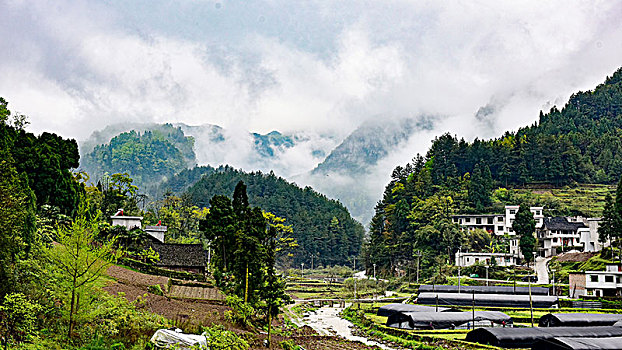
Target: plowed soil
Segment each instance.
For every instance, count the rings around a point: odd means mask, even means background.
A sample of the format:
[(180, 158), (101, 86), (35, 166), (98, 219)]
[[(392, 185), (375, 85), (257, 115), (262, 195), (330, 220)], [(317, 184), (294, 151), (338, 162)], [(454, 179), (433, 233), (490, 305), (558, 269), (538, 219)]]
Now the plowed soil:
[[(149, 286), (159, 284), (164, 291), (168, 281), (167, 277), (148, 275), (117, 266), (111, 266), (107, 271), (107, 275), (114, 280), (102, 289), (112, 294), (117, 295), (122, 292), (128, 300), (133, 301), (140, 297), (146, 301), (145, 306), (147, 310), (173, 320), (175, 325), (185, 330), (191, 331), (197, 329), (199, 325), (223, 324), (228, 329), (240, 334), (249, 332), (225, 321), (224, 312), (231, 309), (217, 300), (199, 300), (170, 298), (153, 294), (147, 292)], [(357, 350), (376, 349), (360, 343), (347, 341), (338, 337), (326, 336), (319, 336), (309, 327), (302, 327), (293, 332), (291, 336), (282, 336), (274, 335), (270, 349), (282, 349), (281, 342), (290, 340), (308, 350)], [(267, 335), (259, 333), (246, 338), (251, 340), (251, 349), (262, 350), (268, 349), (263, 345)], [(278, 323), (282, 323), (281, 316)], [(217, 294), (209, 294), (210, 297)]]

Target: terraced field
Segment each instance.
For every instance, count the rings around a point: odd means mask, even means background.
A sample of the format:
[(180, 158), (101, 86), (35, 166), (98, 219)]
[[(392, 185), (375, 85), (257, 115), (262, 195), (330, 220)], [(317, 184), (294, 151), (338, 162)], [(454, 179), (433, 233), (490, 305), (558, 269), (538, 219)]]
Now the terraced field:
[(177, 298), (190, 299), (218, 300), (224, 300), (225, 298), (223, 294), (219, 290), (215, 288), (205, 287), (197, 287), (177, 285), (172, 285), (169, 294), (169, 296)]

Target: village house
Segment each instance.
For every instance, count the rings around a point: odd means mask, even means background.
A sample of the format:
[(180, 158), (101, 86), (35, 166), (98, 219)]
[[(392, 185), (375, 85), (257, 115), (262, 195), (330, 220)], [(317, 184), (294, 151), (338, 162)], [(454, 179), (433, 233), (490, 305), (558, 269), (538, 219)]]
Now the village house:
[(495, 265), (500, 266), (515, 266), (517, 258), (515, 254), (503, 253), (495, 253), (473, 252), (466, 252), (458, 251), (455, 255), (456, 266), (465, 267), (480, 264), (487, 266), (493, 265), (492, 264), (493, 257)]
[(173, 244), (153, 242), (149, 245), (159, 254), (159, 261), (154, 264), (155, 266), (171, 270), (188, 272), (202, 274), (206, 273), (207, 259), (206, 252), (203, 248), (202, 244)]
[(589, 271), (573, 273), (569, 273), (569, 296), (572, 298), (578, 298), (582, 296), (594, 296), (598, 297), (607, 296), (622, 296), (622, 265), (617, 265), (611, 264), (606, 266), (605, 271)]
[(136, 228), (141, 229), (141, 224), (143, 217), (137, 216), (125, 216), (123, 208), (118, 210), (114, 215), (110, 217), (112, 221), (112, 226), (124, 226), (128, 230)]
[[(150, 247), (159, 254), (159, 261), (154, 264), (155, 266), (172, 270), (204, 274), (207, 266), (207, 255), (201, 244), (176, 244), (164, 243), (167, 227), (158, 222), (158, 225), (144, 227), (143, 231), (147, 233), (149, 238), (145, 244), (145, 248)], [(123, 209), (119, 209), (115, 215), (111, 217), (112, 225), (124, 226), (128, 230), (136, 228), (141, 229), (143, 217), (133, 216), (124, 216)]]
[(602, 245), (599, 241), (598, 230), (600, 219), (596, 218), (570, 217), (553, 217), (549, 218), (545, 218), (543, 226), (537, 230), (537, 235), (539, 243), (538, 251), (538, 255), (544, 257), (556, 256), (560, 251), (577, 250), (587, 252), (593, 252), (602, 250)]
[[(470, 230), (481, 229), (487, 231), (490, 235), (502, 236), (507, 235), (512, 237), (509, 241), (509, 254), (515, 257), (513, 260), (515, 264), (518, 257), (522, 257), (519, 247), (519, 240), (515, 238), (516, 234), (512, 229), (512, 225), (519, 208), (517, 205), (506, 205), (503, 214), (472, 214), (456, 215), (452, 216), (453, 222), (459, 224), (463, 230)], [(536, 229), (541, 228), (544, 220), (543, 207), (529, 207), (536, 222)]]

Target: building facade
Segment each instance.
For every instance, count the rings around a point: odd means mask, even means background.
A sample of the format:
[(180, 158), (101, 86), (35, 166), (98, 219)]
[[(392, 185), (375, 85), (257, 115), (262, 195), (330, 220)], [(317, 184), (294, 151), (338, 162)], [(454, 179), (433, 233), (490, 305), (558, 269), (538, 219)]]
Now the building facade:
[(111, 216), (112, 226), (124, 226), (128, 230), (136, 228), (141, 229), (141, 225), (143, 217), (135, 216), (124, 216), (123, 209), (119, 209), (115, 215)]
[(612, 265), (607, 265), (605, 271), (587, 271), (579, 273), (573, 273), (569, 274), (569, 293), (571, 298), (577, 298), (583, 296), (594, 296), (598, 297), (607, 296), (622, 296), (622, 265)]
[(466, 267), (471, 266), (477, 264), (481, 264), (489, 267), (492, 263), (493, 258), (495, 265), (500, 266), (515, 266), (517, 261), (517, 257), (515, 254), (503, 253), (490, 253), (468, 252), (462, 252), (460, 251), (455, 254), (455, 262), (456, 266)]

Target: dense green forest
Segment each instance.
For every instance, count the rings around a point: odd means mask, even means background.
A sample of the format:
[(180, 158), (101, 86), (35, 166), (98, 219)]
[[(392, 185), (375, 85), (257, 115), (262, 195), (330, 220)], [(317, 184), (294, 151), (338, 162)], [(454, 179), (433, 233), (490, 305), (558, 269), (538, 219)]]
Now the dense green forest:
[(350, 259), (359, 255), (364, 233), (362, 225), (350, 217), (346, 208), (337, 201), (331, 200), (308, 187), (302, 189), (273, 174), (264, 174), (260, 172), (246, 173), (230, 168), (221, 170), (203, 178), (188, 190), (192, 202), (199, 207), (207, 207), (213, 196), (232, 193), (237, 183), (241, 180), (248, 186), (248, 200), (251, 205), (258, 206), (276, 215), (287, 219), (287, 224), (291, 225), (294, 231), (293, 237), (297, 240), (299, 246), (293, 253), (293, 263), (297, 265), (304, 262), (307, 266), (316, 265), (340, 265), (351, 264)]
[(227, 166), (215, 168), (208, 165), (206, 166), (196, 166), (190, 169), (184, 169), (173, 176), (167, 179), (160, 184), (156, 193), (156, 198), (158, 198), (169, 192), (173, 194), (179, 195), (185, 192), (189, 188), (196, 183), (203, 177), (211, 174), (217, 171), (221, 171), (228, 168)]
[[(114, 293), (109, 287), (114, 282), (109, 268), (130, 272), (114, 264), (127, 263), (144, 272), (154, 273), (154, 265), (160, 258), (150, 245), (147, 234), (139, 229), (128, 230), (123, 226), (110, 226), (109, 216), (122, 206), (129, 215), (145, 215), (145, 223), (162, 220), (169, 224), (175, 243), (200, 243), (210, 239), (215, 247), (220, 247), (223, 239), (227, 240), (227, 250), (214, 256), (212, 272), (216, 283), (227, 296), (228, 314), (221, 316), (215, 311), (215, 318), (231, 327), (268, 329), (268, 342), (272, 321), (289, 298), (285, 293), (285, 283), (275, 268), (277, 258), (297, 245), (291, 237), (292, 230), (282, 219), (257, 207), (250, 207), (243, 182), (238, 183), (231, 199), (224, 196), (216, 197), (212, 212), (189, 205), (184, 199), (168, 194), (161, 202), (145, 213), (137, 206), (142, 197), (128, 174), (114, 173), (93, 185), (86, 173), (71, 172), (79, 165), (77, 142), (46, 133), (36, 136), (24, 130), (28, 123), (26, 116), (10, 113), (6, 100), (0, 99), (0, 245), (0, 349), (145, 349), (154, 347), (146, 343), (156, 330), (181, 325), (178, 321), (162, 317), (166, 310), (152, 311), (145, 303), (158, 302), (153, 296), (163, 296), (165, 290), (170, 293), (170, 286), (155, 285), (145, 286), (144, 294), (128, 296), (123, 292)], [(192, 324), (195, 333), (208, 332), (209, 348), (249, 349), (248, 342), (220, 325)], [(197, 280), (205, 275), (158, 269), (155, 274)], [(188, 331), (189, 323), (182, 325)], [(168, 307), (171, 300), (163, 301)]]
[(567, 104), (560, 110), (555, 106), (547, 113), (540, 113), (539, 121), (531, 126), (519, 129), (516, 133), (507, 132), (502, 138), (486, 141), (476, 140), (471, 143), (447, 134), (436, 138), (425, 158), (431, 164), (433, 185), (445, 185), (466, 173), (472, 173), (477, 164), (488, 166), (495, 181), (505, 186), (520, 186), (532, 183), (545, 183), (559, 186), (576, 182), (611, 184), (616, 183), (622, 170), (622, 68), (592, 91), (574, 93)]
[[(385, 272), (392, 273), (413, 263), (420, 251), (424, 275), (431, 276), (438, 273), (442, 262), (448, 261), (460, 246), (468, 249), (476, 241), (450, 220), (454, 213), (499, 212), (505, 204), (543, 204), (549, 212), (554, 211), (558, 214), (583, 214), (561, 206), (559, 201), (541, 202), (539, 197), (511, 188), (576, 186), (580, 183), (612, 184), (617, 182), (622, 172), (622, 68), (593, 90), (574, 94), (561, 110), (554, 107), (546, 114), (541, 113), (537, 123), (514, 132), (506, 132), (501, 138), (485, 141), (477, 139), (470, 143), (448, 134), (436, 138), (425, 156), (417, 155), (410, 164), (396, 167), (380, 201), (377, 205), (370, 226), (370, 239), (364, 248), (367, 269), (376, 264)], [(502, 250), (507, 242), (487, 236), (490, 249)]]
[(92, 176), (99, 179), (105, 174), (122, 173), (126, 172), (133, 178), (135, 183), (143, 192), (152, 193), (156, 190), (155, 185), (195, 163), (194, 138), (185, 136), (181, 128), (176, 128), (169, 124), (155, 126), (150, 130), (140, 133), (132, 130), (112, 138), (109, 143), (96, 146), (93, 151), (85, 155), (81, 167)]

